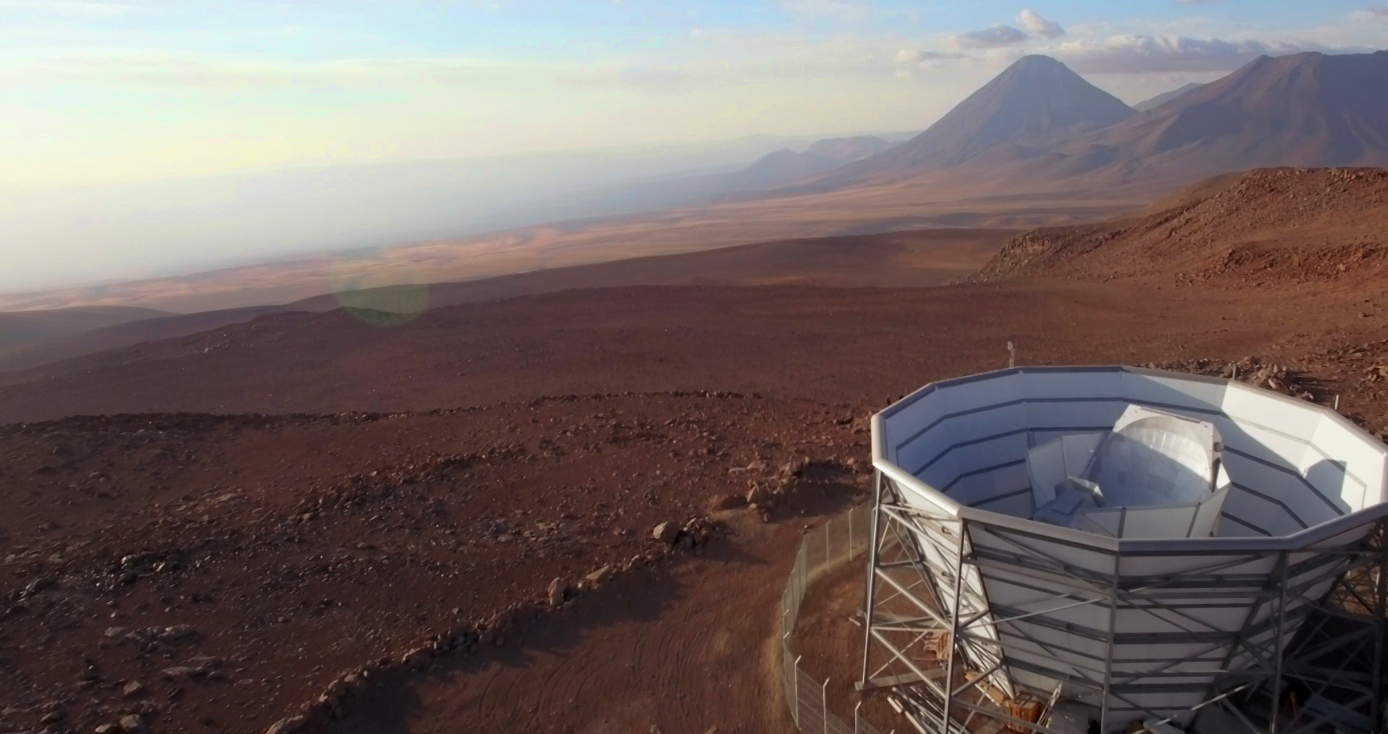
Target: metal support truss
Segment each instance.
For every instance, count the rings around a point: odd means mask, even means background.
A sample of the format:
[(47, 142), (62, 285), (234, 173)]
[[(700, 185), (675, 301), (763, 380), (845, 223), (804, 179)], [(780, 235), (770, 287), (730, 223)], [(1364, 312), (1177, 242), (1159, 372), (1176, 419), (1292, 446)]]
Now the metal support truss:
[[(1254, 734), (1311, 734), (1330, 722), (1347, 732), (1378, 732), (1384, 720), (1385, 615), (1388, 611), (1388, 545), (1383, 524), (1361, 546), (1300, 552), (1276, 551), (1213, 554), (1205, 566), (1162, 577), (1122, 574), (1123, 558), (1114, 553), (1112, 574), (1075, 567), (1021, 531), (923, 510), (902, 500), (902, 488), (878, 473), (869, 554), (861, 690), (886, 689), (915, 726), (925, 734), (963, 734), (1003, 730), (1063, 734), (1085, 732), (1090, 717), (1106, 732), (1122, 731), (1132, 722), (1175, 723), (1199, 733), (1204, 727), (1228, 734), (1231, 720)], [(1011, 608), (988, 599), (989, 584), (1009, 584), (1030, 593), (1025, 608)], [(1113, 622), (1122, 611), (1162, 622), (1168, 632), (1125, 633)], [(1240, 630), (1214, 626), (1210, 609), (1248, 606), (1253, 600)], [(1103, 609), (1101, 626), (1067, 620), (1067, 613), (1088, 607)], [(1159, 649), (1167, 643), (1183, 645), (1180, 656), (1134, 658), (1133, 649)], [(1034, 700), (1042, 709), (1036, 723), (1018, 717), (1020, 700)], [(983, 531), (990, 542), (980, 545), (970, 538)], [(1120, 660), (1113, 652), (1127, 645)], [(1247, 573), (1244, 567), (1272, 570)]]
[[(1307, 605), (1306, 620), (1296, 636), (1289, 640), (1281, 661), (1281, 678), (1264, 682), (1262, 689), (1253, 688), (1238, 702), (1240, 718), (1251, 731), (1281, 734), (1312, 734), (1332, 726), (1339, 731), (1368, 733), (1384, 731), (1384, 696), (1388, 691), (1385, 679), (1385, 617), (1388, 613), (1388, 544), (1384, 544), (1388, 527), (1381, 523), (1363, 547), (1342, 552), (1347, 569), (1336, 579), (1327, 596)], [(1289, 598), (1296, 590), (1288, 589)]]

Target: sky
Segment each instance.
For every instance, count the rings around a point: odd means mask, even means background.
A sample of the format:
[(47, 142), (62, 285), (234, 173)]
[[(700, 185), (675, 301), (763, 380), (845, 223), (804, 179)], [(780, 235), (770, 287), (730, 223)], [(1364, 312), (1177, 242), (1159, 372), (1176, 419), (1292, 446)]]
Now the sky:
[(834, 135), (921, 131), (1018, 57), (1049, 53), (1130, 104), (1194, 81), (1211, 81), (1258, 57), (1303, 51), (1364, 52), (1388, 45), (1388, 0), (1149, 0), (1121, 3), (1104, 0), (0, 0), (0, 293), (184, 274), (278, 257), (369, 248), (639, 210), (652, 176), (675, 177), (748, 163), (760, 154)]
[(1306, 50), (1361, 51), (1388, 46), (1388, 6), (1364, 0), (1160, 0), (1120, 3), (1092, 0), (547, 0), (0, 0), (0, 193), (306, 166), (480, 156), (734, 138), (754, 134), (796, 135), (923, 128), (1017, 57), (1029, 53), (1049, 53), (1126, 101), (1135, 102), (1192, 80), (1211, 80), (1257, 56)]

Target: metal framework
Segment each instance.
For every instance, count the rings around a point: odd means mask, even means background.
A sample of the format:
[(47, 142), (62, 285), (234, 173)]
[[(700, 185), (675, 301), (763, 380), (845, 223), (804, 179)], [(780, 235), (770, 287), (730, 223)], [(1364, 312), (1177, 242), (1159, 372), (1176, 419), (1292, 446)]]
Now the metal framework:
[[(1106, 731), (1111, 715), (1137, 713), (1161, 723), (1173, 722), (1186, 709), (1200, 713), (1189, 726), (1229, 734), (1309, 734), (1332, 722), (1342, 731), (1375, 732), (1384, 715), (1384, 623), (1388, 564), (1382, 520), (1367, 542), (1298, 561), (1292, 551), (1264, 551), (1256, 555), (1272, 559), (1278, 572), (1256, 579), (1264, 586), (1245, 626), (1232, 632), (1201, 624), (1193, 608), (1218, 604), (1237, 580), (1217, 573), (1218, 567), (1242, 566), (1249, 559), (1220, 558), (1205, 575), (1187, 574), (1160, 579), (1076, 574), (1062, 560), (1029, 550), (1023, 534), (1014, 536), (1017, 553), (1010, 558), (976, 551), (970, 542), (970, 520), (927, 513), (902, 501), (899, 486), (877, 473), (873, 544), (870, 548), (862, 689), (891, 687), (922, 732), (946, 734), (1003, 730), (1065, 734), (1085, 731), (1092, 718)], [(1179, 711), (1143, 702), (1190, 694), (1189, 676), (1170, 671), (1181, 661), (1155, 656), (1142, 660), (1143, 673), (1115, 674), (1111, 652), (1120, 644), (1144, 641), (1118, 638), (1111, 629), (1067, 629), (1067, 633), (1102, 643), (1109, 654), (1084, 667), (1064, 664), (1076, 651), (1049, 646), (1055, 662), (1034, 671), (1066, 682), (1063, 705), (1060, 686), (1051, 691), (1006, 689), (999, 682), (1007, 638), (1031, 639), (1027, 623), (1046, 619), (1047, 613), (1091, 605), (1114, 611), (1125, 608), (1152, 609), (1186, 623), (1185, 637), (1203, 640), (1211, 650), (1224, 650), (1217, 684), (1199, 691), (1201, 699)], [(991, 609), (968, 577), (985, 577), (1014, 564), (1031, 570), (1037, 587), (1049, 590), (1047, 609), (1026, 611)], [(990, 685), (1010, 698), (1028, 695), (1042, 704), (1042, 715), (1036, 723), (1016, 716), (984, 689)], [(927, 542), (938, 555), (953, 554), (955, 565), (931, 567)], [(1303, 619), (1305, 624), (1289, 646), (1281, 632)], [(1335, 579), (1329, 596), (1307, 597), (1328, 579)], [(1289, 709), (1285, 692), (1302, 691), (1299, 705)], [(1170, 592), (1177, 587), (1184, 602), (1172, 601)], [(1165, 640), (1153, 634), (1149, 643), (1159, 645)], [(1246, 667), (1232, 667), (1239, 659), (1252, 663)]]
[[(877, 470), (866, 583), (861, 689), (889, 689), (889, 696), (923, 734), (994, 734), (1001, 731), (1065, 734), (1171, 729), (1214, 734), (1388, 731), (1383, 699), (1388, 588), (1388, 448), (1330, 410), (1223, 380), (1118, 367), (1015, 369), (928, 385), (873, 418), (873, 459)], [(1030, 448), (1054, 436), (1099, 431), (1130, 405), (1144, 405), (1213, 422), (1227, 439), (1225, 450), (1234, 484), (1214, 537), (1111, 538), (1031, 519), (1038, 506), (1025, 463)]]

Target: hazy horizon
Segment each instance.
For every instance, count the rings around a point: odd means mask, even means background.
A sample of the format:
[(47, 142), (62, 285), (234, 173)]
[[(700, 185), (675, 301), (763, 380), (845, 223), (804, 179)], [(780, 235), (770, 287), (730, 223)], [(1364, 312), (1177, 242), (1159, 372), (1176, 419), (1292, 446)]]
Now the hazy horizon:
[[(56, 258), (26, 270), (0, 271), (0, 294), (68, 287), (88, 287), (136, 279), (178, 276), (253, 263), (346, 253), (420, 241), (472, 236), (501, 230), (644, 210), (640, 200), (625, 206), (619, 197), (630, 192), (649, 193), (642, 184), (690, 179), (740, 168), (773, 150), (804, 147), (831, 134), (789, 137), (757, 134), (736, 139), (472, 157), (275, 168), (145, 181), (0, 190), (0, 221), (11, 236), (35, 243), (83, 239), (70, 225), (74, 217), (97, 222), (108, 241), (96, 243), (80, 265)], [(909, 132), (851, 131), (843, 135), (908, 136)], [(361, 206), (381, 210), (363, 222)], [(305, 213), (323, 218), (305, 221)]]
[[(1364, 51), (1384, 42), (1388, 6), (1350, 0), (1320, 3), (1166, 0), (1113, 6), (1088, 0), (1059, 0), (1042, 5), (993, 2), (955, 4), (876, 0), (551, 0), (289, 0), (272, 4), (250, 0), (0, 0), (0, 225), (9, 234), (0, 291), (10, 292), (179, 272), (256, 258), (451, 236), (657, 206), (620, 189), (642, 179), (746, 165), (773, 143), (868, 130), (922, 130), (1015, 59), (1034, 52), (1053, 56), (1130, 105), (1191, 81), (1208, 82), (1262, 54)], [(442, 172), (429, 166), (450, 162), (472, 170)], [(408, 170), (429, 171), (425, 181), (403, 177)]]

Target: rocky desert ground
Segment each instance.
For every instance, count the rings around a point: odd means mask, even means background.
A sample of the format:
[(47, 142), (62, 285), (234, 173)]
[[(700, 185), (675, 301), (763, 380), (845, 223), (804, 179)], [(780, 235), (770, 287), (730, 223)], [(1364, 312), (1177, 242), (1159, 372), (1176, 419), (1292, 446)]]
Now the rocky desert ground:
[(1232, 376), (1338, 409), (1377, 432), (1388, 427), (1388, 291), (1380, 274), (1388, 214), (1382, 170), (1286, 170), (1227, 177), (1118, 220), (1014, 236), (980, 272), (949, 285), (622, 285), (599, 288), (579, 277), (573, 289), (445, 306), (402, 320), (360, 310), (269, 314), (241, 323), (0, 374), (0, 732), (395, 732), (514, 731), (694, 733), (791, 731), (776, 679), (777, 601), (802, 531), (863, 497), (868, 484), (867, 416), (930, 380), (1003, 367), (1013, 340), (1021, 364), (1128, 363)]

